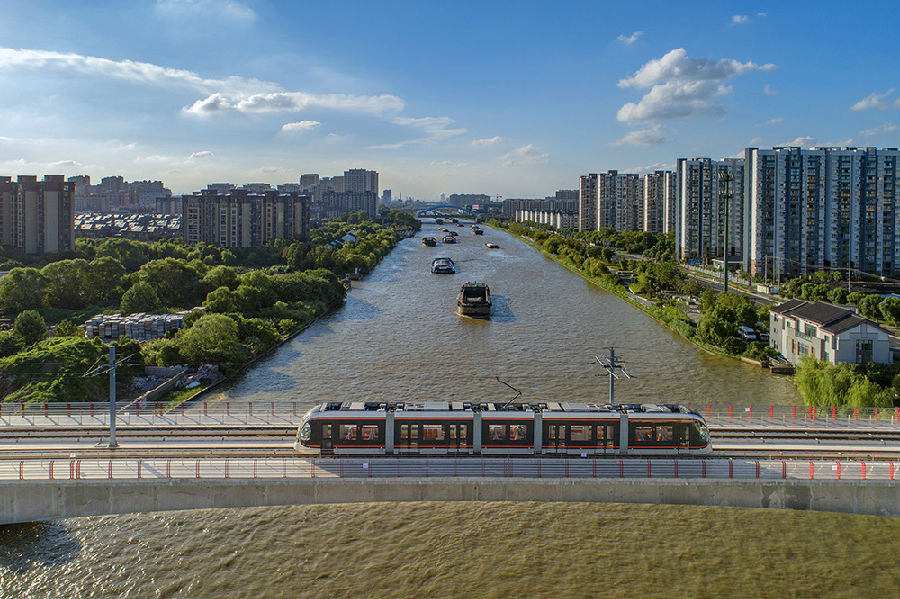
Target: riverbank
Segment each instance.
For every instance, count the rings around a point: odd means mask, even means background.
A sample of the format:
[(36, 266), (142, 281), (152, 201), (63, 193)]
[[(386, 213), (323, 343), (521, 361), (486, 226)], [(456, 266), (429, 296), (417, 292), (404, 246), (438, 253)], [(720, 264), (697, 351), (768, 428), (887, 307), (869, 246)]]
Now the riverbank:
[(686, 328), (672, 326), (672, 322), (684, 322), (654, 305), (650, 301), (640, 297), (629, 290), (623, 285), (606, 280), (601, 277), (593, 277), (581, 270), (563, 261), (557, 256), (546, 251), (532, 239), (501, 228), (506, 233), (516, 238), (537, 250), (546, 257), (553, 260), (568, 270), (577, 274), (587, 281), (616, 296), (649, 315), (657, 321), (665, 325), (670, 331), (687, 340), (706, 352), (734, 359), (739, 361), (742, 356), (729, 353), (718, 347), (703, 342), (691, 335), (685, 335)]

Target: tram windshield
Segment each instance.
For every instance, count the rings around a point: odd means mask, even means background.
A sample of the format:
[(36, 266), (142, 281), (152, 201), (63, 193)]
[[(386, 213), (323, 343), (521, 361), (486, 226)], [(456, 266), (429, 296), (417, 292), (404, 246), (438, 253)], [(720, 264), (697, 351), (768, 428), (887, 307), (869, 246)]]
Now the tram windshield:
[(301, 442), (309, 441), (311, 432), (311, 427), (309, 421), (305, 419), (302, 423), (299, 428), (298, 437)]

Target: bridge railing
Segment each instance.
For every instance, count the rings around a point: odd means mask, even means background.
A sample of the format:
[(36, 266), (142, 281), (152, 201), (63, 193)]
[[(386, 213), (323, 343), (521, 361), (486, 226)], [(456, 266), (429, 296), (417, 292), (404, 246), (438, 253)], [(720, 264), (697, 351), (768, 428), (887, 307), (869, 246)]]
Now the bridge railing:
[(771, 460), (727, 459), (573, 458), (473, 458), (461, 459), (439, 458), (318, 458), (121, 459), (72, 459), (63, 460), (0, 460), (0, 481), (73, 480), (276, 479), (394, 479), (427, 478), (617, 479), (820, 480), (844, 481), (895, 480), (900, 463), (880, 461)]
[[(162, 421), (199, 423), (202, 417), (239, 420), (246, 423), (267, 423), (291, 425), (298, 423), (303, 414), (318, 402), (298, 401), (202, 401), (170, 405), (158, 402), (142, 403), (121, 402), (117, 404), (117, 423), (121, 425), (146, 425)], [(900, 426), (900, 407), (886, 408), (864, 408), (799, 406), (694, 404), (689, 406), (716, 426), (743, 425), (756, 421), (776, 421), (786, 425), (806, 426), (832, 423)], [(108, 420), (108, 402), (61, 403), (0, 403), (0, 426), (55, 425), (63, 424), (89, 426), (106, 425)]]

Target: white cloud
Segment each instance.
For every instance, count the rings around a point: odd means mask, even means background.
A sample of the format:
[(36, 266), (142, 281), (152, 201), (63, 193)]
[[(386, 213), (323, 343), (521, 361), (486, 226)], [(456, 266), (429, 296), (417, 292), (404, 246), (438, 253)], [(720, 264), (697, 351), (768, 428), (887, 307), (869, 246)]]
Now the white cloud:
[(476, 139), (471, 142), (473, 146), (481, 147), (493, 145), (503, 140), (502, 136), (495, 136), (490, 138)]
[(178, 85), (206, 92), (228, 90), (236, 91), (245, 90), (265, 91), (278, 89), (277, 84), (240, 77), (230, 77), (223, 79), (206, 79), (191, 71), (159, 66), (154, 64), (125, 59), (119, 61), (70, 53), (40, 50), (0, 48), (0, 69), (11, 69), (15, 68), (68, 70), (87, 75), (120, 79), (143, 84), (162, 86)]
[(713, 98), (731, 93), (734, 88), (720, 83), (725, 79), (751, 71), (770, 71), (776, 67), (772, 64), (758, 65), (752, 62), (742, 62), (732, 59), (689, 58), (682, 47), (670, 51), (661, 58), (649, 61), (631, 76), (618, 82), (619, 87), (651, 88), (637, 103), (630, 102), (623, 105), (617, 113), (617, 120), (628, 122), (704, 116), (718, 116), (724, 114), (724, 109), (708, 101)]
[(887, 102), (884, 100), (894, 93), (894, 87), (881, 94), (875, 92), (871, 93), (863, 99), (855, 103), (850, 109), (852, 111), (858, 111), (872, 109), (887, 110), (893, 108), (900, 107), (900, 98), (893, 102)]
[(886, 122), (879, 126), (874, 128), (861, 131), (860, 135), (864, 137), (870, 137), (876, 135), (880, 133), (886, 133), (898, 130), (898, 125), (894, 123)]
[(618, 87), (648, 87), (664, 81), (684, 81), (721, 80), (750, 71), (771, 71), (777, 67), (773, 64), (757, 65), (751, 61), (745, 63), (732, 59), (725, 59), (713, 60), (705, 58), (690, 58), (682, 47), (670, 51), (659, 59), (652, 59), (644, 65), (629, 78), (618, 81)]
[(80, 168), (84, 166), (83, 164), (74, 160), (59, 160), (61, 161), (52, 162), (47, 165), (53, 168)]
[(736, 14), (732, 16), (731, 22), (734, 24), (746, 23), (750, 21), (750, 17), (747, 15), (742, 15)]
[(815, 146), (817, 139), (811, 136), (800, 136), (792, 140), (778, 144), (777, 143), (777, 147), (792, 147), (809, 148)]
[(761, 127), (768, 126), (776, 124), (783, 122), (784, 119), (779, 117), (780, 118), (773, 118), (768, 120), (764, 122), (758, 123), (755, 124), (756, 127)]
[(767, 16), (767, 13), (765, 12), (759, 12), (758, 11), (757, 16), (763, 18)]
[(542, 153), (533, 146), (533, 144), (529, 144), (512, 150), (500, 158), (503, 166), (507, 167), (536, 165), (547, 162), (550, 153)]
[(214, 153), (208, 150), (203, 150), (192, 153), (189, 157), (190, 160), (205, 159), (210, 159), (214, 157)]
[(433, 161), (428, 164), (433, 167), (454, 168), (463, 168), (467, 166), (467, 164), (463, 162), (455, 162), (446, 160), (444, 161)]
[(425, 137), (419, 137), (388, 144), (369, 146), (365, 149), (396, 149), (408, 145), (434, 143), (452, 137), (464, 134), (467, 130), (462, 128), (451, 129), (447, 128), (455, 121), (448, 117), (421, 117), (417, 118), (407, 117), (396, 117), (391, 121), (395, 124), (421, 129), (425, 133)]
[(769, 84), (765, 84), (763, 90), (763, 94), (768, 96), (777, 95), (778, 91), (772, 88)]
[(224, 20), (239, 23), (253, 23), (257, 17), (256, 13), (249, 7), (243, 3), (232, 0), (157, 0), (155, 6), (155, 13), (161, 17), (178, 21), (183, 21), (187, 19), (207, 19)]
[(275, 92), (271, 93), (239, 94), (214, 93), (205, 98), (198, 100), (192, 105), (183, 109), (185, 113), (203, 116), (230, 112), (251, 113), (296, 112), (312, 107), (376, 114), (402, 110), (404, 103), (400, 98), (392, 95), (363, 96), (346, 94), (311, 94), (303, 92)]
[(617, 38), (617, 40), (623, 42), (627, 46), (629, 46), (636, 42), (643, 34), (643, 31), (636, 31), (630, 36), (625, 36), (624, 34), (620, 34)]
[(622, 172), (642, 174), (659, 170), (675, 170), (675, 164), (671, 163), (658, 162), (652, 164), (628, 167)]
[(320, 121), (309, 120), (285, 123), (280, 130), (287, 132), (300, 132), (313, 130), (321, 126)]
[(612, 145), (619, 146), (629, 145), (638, 146), (649, 146), (662, 144), (667, 141), (663, 127), (659, 125), (655, 125), (648, 129), (631, 131), (622, 138), (613, 143)]

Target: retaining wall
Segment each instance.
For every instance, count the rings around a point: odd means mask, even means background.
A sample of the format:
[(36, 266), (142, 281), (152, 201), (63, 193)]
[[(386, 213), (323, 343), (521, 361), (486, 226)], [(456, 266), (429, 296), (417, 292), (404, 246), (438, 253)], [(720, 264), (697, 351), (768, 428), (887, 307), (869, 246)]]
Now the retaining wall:
[(112, 514), (190, 509), (366, 502), (427, 501), (521, 501), (610, 502), (799, 509), (900, 517), (900, 485), (892, 481), (869, 481), (864, 484), (850, 484), (840, 481), (744, 481), (728, 480), (628, 479), (620, 480), (431, 478), (427, 479), (283, 479), (270, 480), (236, 479), (222, 480), (192, 479), (148, 480), (14, 481), (0, 483), (0, 524)]

